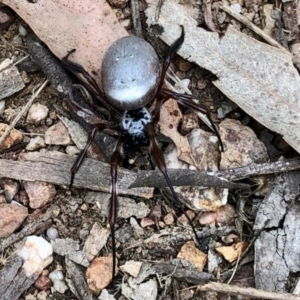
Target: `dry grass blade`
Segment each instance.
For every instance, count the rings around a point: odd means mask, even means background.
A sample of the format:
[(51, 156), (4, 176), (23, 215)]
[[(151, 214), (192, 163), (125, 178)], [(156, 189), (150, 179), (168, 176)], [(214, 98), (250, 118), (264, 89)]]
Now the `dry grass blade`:
[(27, 103), (18, 114), (11, 123), (9, 127), (0, 138), (0, 145), (2, 144), (5, 139), (9, 134), (23, 115), (29, 110), (33, 102), (38, 96), (48, 83), (48, 80), (45, 80), (45, 81), (39, 88), (35, 93), (33, 90), (33, 94), (29, 101)]

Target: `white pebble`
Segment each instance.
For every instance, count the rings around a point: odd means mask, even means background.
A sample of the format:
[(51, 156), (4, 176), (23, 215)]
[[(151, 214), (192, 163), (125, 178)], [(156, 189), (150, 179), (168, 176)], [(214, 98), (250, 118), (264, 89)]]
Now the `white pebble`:
[(48, 277), (53, 281), (59, 280), (63, 280), (64, 278), (63, 272), (59, 270), (54, 270), (56, 271), (51, 272)]
[(234, 11), (236, 11), (237, 13), (241, 13), (241, 7), (239, 3), (235, 3), (230, 6)]
[(50, 240), (55, 240), (57, 237), (58, 233), (57, 229), (51, 227), (51, 229), (50, 227), (47, 231), (47, 235)]
[(19, 27), (19, 32), (21, 36), (26, 36), (28, 33), (26, 29), (20, 24)]

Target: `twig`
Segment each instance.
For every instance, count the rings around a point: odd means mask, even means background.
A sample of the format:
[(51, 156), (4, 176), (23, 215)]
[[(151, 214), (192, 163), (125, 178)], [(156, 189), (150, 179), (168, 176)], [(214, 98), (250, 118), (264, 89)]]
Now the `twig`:
[(271, 45), (285, 51), (287, 51), (284, 47), (271, 37), (268, 35), (266, 33), (256, 26), (250, 21), (247, 18), (240, 14), (235, 11), (228, 6), (226, 5), (224, 5), (220, 7), (220, 8), (230, 15), (249, 28), (254, 32), (261, 37), (267, 42)]
[(230, 284), (235, 275), (238, 268), (241, 256), (241, 252), (240, 250), (238, 258), (236, 262), (236, 264), (230, 278), (229, 279), (227, 283), (228, 284)]
[(294, 296), (295, 295), (299, 295), (300, 293), (300, 279), (298, 279), (297, 283), (293, 291)]
[(227, 179), (229, 181), (234, 181), (239, 180), (253, 176), (271, 174), (296, 170), (300, 169), (300, 158), (296, 158), (294, 159), (286, 160), (273, 162), (269, 162), (260, 164), (250, 164), (250, 165), (233, 169), (221, 170), (214, 173), (214, 175), (223, 178)]
[[(193, 170), (185, 169), (178, 170), (176, 169), (170, 169), (168, 172), (174, 186), (194, 185), (197, 186), (209, 186), (222, 187), (227, 181), (220, 182), (221, 179), (225, 179), (230, 182), (243, 179), (253, 176), (278, 173), (296, 170), (300, 169), (300, 158), (288, 160), (259, 164), (253, 164), (243, 167), (232, 169), (217, 171), (209, 177), (208, 174)], [(132, 183), (131, 187), (141, 187), (145, 186), (152, 187), (164, 187), (167, 185), (158, 171), (140, 171), (139, 174), (134, 183)], [(232, 186), (231, 188), (245, 188), (250, 186), (244, 185), (244, 187), (240, 186)], [(229, 185), (225, 188), (230, 188)], [(216, 178), (220, 179), (216, 181)]]
[[(58, 96), (64, 100), (69, 108), (71, 114), (73, 119), (77, 122), (88, 132), (90, 132), (92, 126), (86, 122), (73, 111), (70, 101), (67, 101), (68, 97), (66, 97), (73, 83), (75, 83), (62, 66), (58, 59), (50, 52), (48, 48), (43, 47), (37, 42), (33, 36), (29, 35), (28, 38), (28, 51), (30, 55), (34, 61), (47, 77), (51, 83), (52, 87), (54, 87), (58, 94)], [(108, 161), (111, 156), (115, 147), (115, 138), (108, 136), (103, 133), (99, 133), (96, 135), (95, 142), (100, 148), (99, 152), (102, 152)], [(86, 105), (86, 102), (82, 94), (82, 93), (75, 91), (74, 95), (76, 102), (83, 106)]]
[(39, 88), (36, 93), (33, 90), (33, 94), (31, 98), (18, 114), (1, 137), (0, 140), (0, 146), (2, 143), (12, 130), (23, 115), (28, 111), (31, 106), (33, 102), (48, 83), (48, 80), (46, 80)]
[(248, 297), (253, 298), (263, 299), (280, 300), (300, 300), (300, 297), (290, 294), (287, 293), (271, 292), (266, 291), (253, 288), (247, 288), (231, 285), (220, 283), (215, 282), (211, 282), (201, 286), (196, 287), (198, 291), (209, 291), (226, 293), (232, 295), (239, 295)]
[[(173, 185), (176, 186), (197, 186), (214, 187), (234, 189), (243, 189), (249, 187), (247, 184), (237, 183), (232, 183), (225, 180), (216, 176), (212, 176), (206, 173), (194, 170), (184, 169), (169, 169), (168, 172)], [(167, 186), (163, 179), (164, 177), (157, 171), (151, 171), (140, 171), (135, 181), (131, 184), (130, 188), (144, 186), (161, 188)]]
[(159, 17), (161, 8), (164, 2), (164, 0), (159, 0), (159, 1), (156, 8), (155, 15), (154, 24), (158, 24)]
[(10, 236), (6, 238), (0, 239), (0, 242), (3, 248), (4, 249), (9, 248), (8, 247), (22, 239), (26, 236), (28, 236), (34, 233), (38, 230), (42, 228), (46, 229), (50, 227), (52, 223), (52, 214), (54, 207), (53, 205), (48, 208), (46, 212), (39, 216), (34, 222), (30, 223), (19, 232), (11, 235)]
[(27, 59), (27, 58), (31, 56), (27, 55), (25, 56), (19, 60), (14, 63), (13, 65), (16, 65)]
[(261, 229), (256, 232), (254, 236), (251, 240), (246, 249), (246, 250), (239, 255), (239, 259), (237, 261), (233, 261), (231, 264), (231, 266), (236, 266), (246, 255), (250, 250), (257, 239), (260, 235), (261, 233), (266, 227), (269, 221), (266, 221)]
[(139, 5), (139, 1), (135, 0), (131, 0), (131, 11), (133, 26), (135, 31), (135, 35), (139, 37), (143, 38), (143, 34), (141, 22), (140, 16)]

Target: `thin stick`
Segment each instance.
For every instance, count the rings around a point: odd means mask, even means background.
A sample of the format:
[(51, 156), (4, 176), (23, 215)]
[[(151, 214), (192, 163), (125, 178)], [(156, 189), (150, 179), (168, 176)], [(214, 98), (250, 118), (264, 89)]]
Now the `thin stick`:
[(135, 31), (135, 35), (139, 37), (143, 38), (143, 34), (141, 22), (140, 15), (139, 5), (139, 1), (135, 0), (131, 0), (131, 10), (133, 26)]
[(240, 251), (239, 254), (236, 264), (231, 276), (228, 281), (227, 284), (230, 284), (236, 273), (237, 269), (238, 268), (241, 256), (241, 252), (243, 251)]
[(26, 55), (26, 56), (17, 61), (13, 64), (15, 66), (25, 60), (29, 57), (30, 57), (30, 55)]
[(1, 137), (0, 140), (0, 146), (2, 143), (9, 134), (23, 115), (24, 114), (28, 111), (31, 106), (33, 102), (48, 83), (48, 80), (46, 80), (39, 88), (36, 93), (33, 90), (33, 94), (31, 98), (18, 114)]
[(254, 32), (261, 37), (267, 42), (271, 45), (285, 51), (288, 51), (283, 46), (259, 28), (256, 26), (250, 21), (247, 18), (240, 14), (235, 11), (228, 6), (226, 5), (224, 5), (220, 7), (222, 10), (229, 14), (240, 22), (242, 23), (249, 28)]
[(248, 177), (262, 175), (278, 173), (291, 171), (295, 170), (299, 170), (300, 166), (300, 158), (296, 158), (292, 159), (286, 160), (281, 160), (274, 162), (270, 162), (258, 164), (252, 164), (238, 168), (223, 170), (216, 171), (213, 175), (218, 177), (227, 179), (228, 181), (232, 181), (241, 180)]
[(248, 297), (253, 298), (263, 299), (280, 300), (300, 300), (300, 297), (288, 293), (270, 292), (253, 288), (247, 288), (231, 285), (220, 283), (214, 282), (210, 282), (210, 283), (200, 286), (200, 284), (197, 288), (198, 291), (209, 291), (226, 293), (232, 295), (239, 295)]

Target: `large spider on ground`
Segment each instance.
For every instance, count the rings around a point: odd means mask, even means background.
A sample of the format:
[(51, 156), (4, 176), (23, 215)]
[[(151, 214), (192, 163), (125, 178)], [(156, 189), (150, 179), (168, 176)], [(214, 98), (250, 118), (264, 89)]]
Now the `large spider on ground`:
[[(87, 122), (93, 125), (89, 134), (88, 141), (85, 147), (77, 158), (71, 170), (71, 177), (70, 186), (72, 186), (76, 172), (78, 171), (86, 155), (88, 149), (95, 137), (97, 131), (111, 130), (119, 136), (116, 146), (111, 158), (111, 202), (109, 220), (111, 230), (113, 258), (112, 279), (115, 275), (116, 259), (114, 228), (116, 222), (117, 208), (117, 168), (121, 158), (121, 149), (123, 144), (128, 143), (136, 147), (147, 146), (151, 145), (154, 159), (158, 168), (164, 176), (173, 197), (186, 217), (199, 244), (200, 240), (190, 218), (186, 213), (172, 186), (163, 157), (155, 139), (153, 124), (159, 120), (159, 113), (161, 105), (168, 99), (172, 97), (181, 104), (196, 111), (206, 114), (223, 148), (218, 132), (206, 109), (193, 102), (191, 96), (173, 92), (163, 87), (165, 77), (172, 58), (184, 41), (184, 29), (181, 25), (181, 35), (170, 48), (164, 61), (160, 73), (159, 59), (155, 51), (149, 43), (139, 37), (131, 36), (123, 37), (112, 44), (105, 54), (101, 67), (102, 91), (93, 77), (88, 74), (83, 67), (67, 59), (72, 51), (62, 60), (64, 66), (74, 73), (81, 73), (85, 78), (96, 94), (96, 97), (101, 99), (114, 108), (123, 111), (121, 124), (114, 124), (100, 119), (92, 112), (83, 108), (74, 101), (72, 92), (70, 92), (71, 103), (75, 111), (80, 113)], [(156, 99), (156, 103), (153, 117), (147, 108)]]

